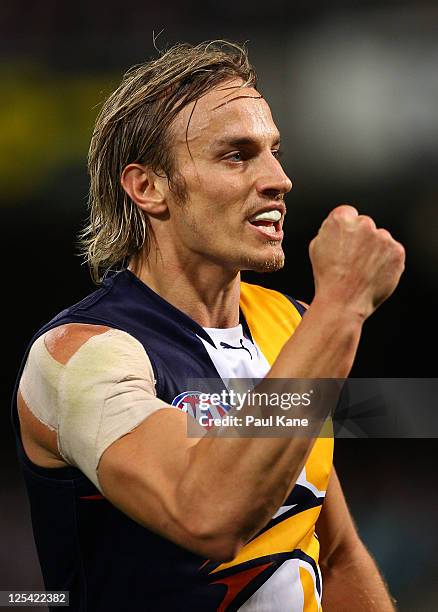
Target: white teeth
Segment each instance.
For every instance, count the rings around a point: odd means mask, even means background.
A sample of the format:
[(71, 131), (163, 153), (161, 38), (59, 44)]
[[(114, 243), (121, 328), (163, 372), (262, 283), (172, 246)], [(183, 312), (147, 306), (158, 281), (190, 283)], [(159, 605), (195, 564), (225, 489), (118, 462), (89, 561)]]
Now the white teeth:
[(276, 222), (280, 220), (282, 215), (280, 211), (278, 210), (271, 210), (273, 211), (268, 211), (259, 214), (250, 220), (254, 221), (269, 221)]

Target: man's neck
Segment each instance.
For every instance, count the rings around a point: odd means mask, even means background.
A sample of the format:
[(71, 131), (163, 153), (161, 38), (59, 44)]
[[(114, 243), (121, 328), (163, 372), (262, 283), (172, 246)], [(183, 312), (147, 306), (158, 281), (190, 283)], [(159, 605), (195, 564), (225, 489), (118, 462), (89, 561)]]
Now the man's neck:
[(203, 327), (220, 328), (227, 328), (236, 326), (239, 321), (240, 273), (230, 273), (219, 266), (210, 262), (203, 262), (202, 266), (197, 265), (192, 268), (180, 264), (164, 265), (162, 259), (148, 256), (147, 260), (139, 257), (131, 261), (129, 268), (136, 276), (164, 299), (183, 312)]

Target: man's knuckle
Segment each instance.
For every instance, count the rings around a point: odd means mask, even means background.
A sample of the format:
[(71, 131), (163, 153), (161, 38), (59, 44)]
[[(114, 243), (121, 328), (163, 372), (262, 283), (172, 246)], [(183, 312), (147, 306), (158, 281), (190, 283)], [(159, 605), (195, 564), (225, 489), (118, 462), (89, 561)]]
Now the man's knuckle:
[(352, 206), (348, 204), (344, 203), (339, 205), (331, 211), (328, 218), (337, 222), (350, 222), (356, 219), (358, 213), (357, 209)]
[(360, 215), (358, 218), (358, 222), (362, 228), (363, 228), (369, 231), (374, 230), (376, 228), (374, 220), (370, 217), (366, 215)]
[(383, 228), (380, 228), (376, 230), (378, 234), (383, 240), (388, 241), (392, 240), (392, 237), (390, 233), (387, 229)]
[(406, 252), (404, 246), (400, 243), (395, 241), (394, 250), (397, 257), (400, 261), (404, 261), (406, 256)]

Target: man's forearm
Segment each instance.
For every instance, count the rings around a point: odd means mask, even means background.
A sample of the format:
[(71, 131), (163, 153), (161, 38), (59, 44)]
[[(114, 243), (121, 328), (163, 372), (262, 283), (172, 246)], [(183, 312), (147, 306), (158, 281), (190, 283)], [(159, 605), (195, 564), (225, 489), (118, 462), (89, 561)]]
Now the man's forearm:
[(383, 579), (374, 561), (360, 539), (352, 553), (338, 554), (336, 559), (330, 564), (321, 566), (323, 581), (323, 592), (322, 605), (324, 612), (374, 612), (394, 612), (396, 608)]

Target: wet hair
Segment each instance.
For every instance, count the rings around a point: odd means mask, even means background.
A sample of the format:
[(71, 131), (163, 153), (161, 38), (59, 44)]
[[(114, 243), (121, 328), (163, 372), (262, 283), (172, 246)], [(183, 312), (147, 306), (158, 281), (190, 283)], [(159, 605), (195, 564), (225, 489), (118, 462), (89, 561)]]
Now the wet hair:
[(128, 164), (137, 162), (168, 178), (170, 189), (182, 200), (185, 194), (184, 182), (178, 171), (173, 154), (171, 126), (178, 113), (190, 103), (196, 101), (220, 83), (235, 78), (241, 80), (241, 87), (256, 87), (256, 75), (244, 47), (227, 41), (213, 40), (196, 45), (178, 44), (160, 53), (159, 57), (131, 68), (126, 72), (120, 85), (105, 101), (97, 118), (89, 149), (88, 168), (90, 177), (89, 206), (89, 220), (79, 236), (79, 250), (88, 264), (94, 282), (99, 284), (108, 269), (120, 269), (126, 266), (130, 258), (141, 250), (148, 256), (151, 240), (149, 218), (131, 199), (121, 185), (121, 173)]

